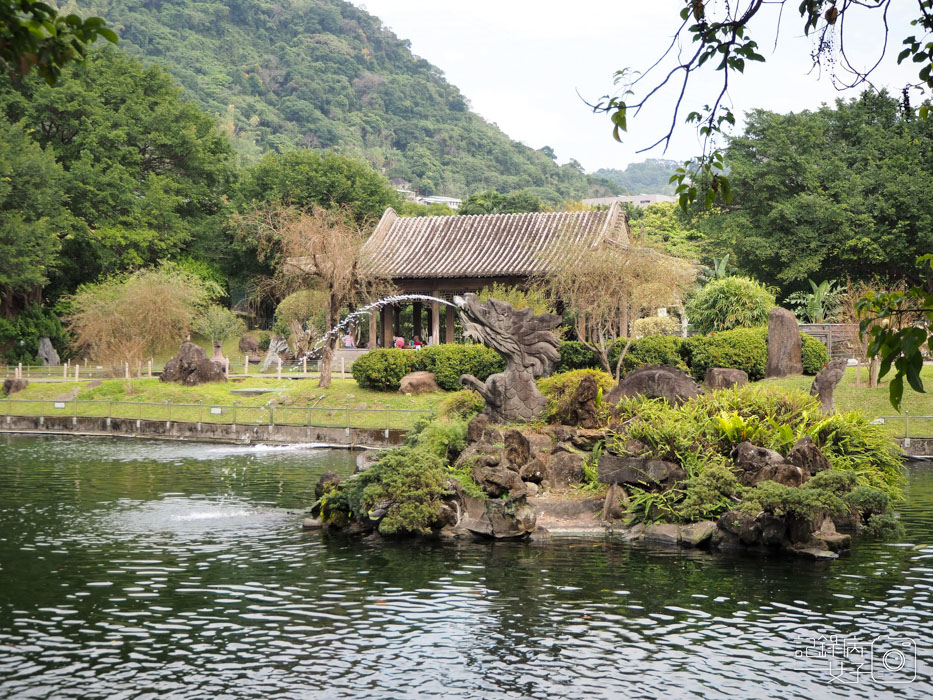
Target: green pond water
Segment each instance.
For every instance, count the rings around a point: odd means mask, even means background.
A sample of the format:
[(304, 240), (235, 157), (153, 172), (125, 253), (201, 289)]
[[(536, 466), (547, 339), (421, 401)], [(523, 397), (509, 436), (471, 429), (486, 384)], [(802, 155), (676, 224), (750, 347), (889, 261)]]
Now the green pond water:
[(904, 543), (858, 542), (851, 555), (830, 563), (654, 549), (607, 542), (554, 540), (542, 544), (363, 540), (301, 532), (299, 509), (311, 503), (314, 481), (323, 470), (352, 471), (353, 455), (345, 451), (243, 447), (109, 439), (0, 437), (0, 698), (585, 698), (930, 698), (933, 691), (933, 464), (909, 464), (908, 502), (900, 509), (908, 532)]

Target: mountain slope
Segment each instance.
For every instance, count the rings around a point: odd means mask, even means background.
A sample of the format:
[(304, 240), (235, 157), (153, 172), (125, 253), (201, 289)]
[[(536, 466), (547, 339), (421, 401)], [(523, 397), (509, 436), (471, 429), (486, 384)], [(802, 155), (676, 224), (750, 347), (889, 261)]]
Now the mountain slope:
[(674, 194), (675, 186), (669, 180), (681, 163), (667, 159), (651, 159), (637, 163), (630, 163), (625, 170), (609, 169), (600, 169), (595, 172), (593, 176), (610, 181), (625, 189), (630, 194)]
[(242, 159), (252, 161), (264, 150), (298, 147), (332, 148), (367, 160), (390, 178), (407, 181), (424, 194), (440, 193), (458, 196), (489, 187), (503, 192), (521, 188), (535, 188), (544, 199), (581, 197), (608, 192), (574, 165), (557, 166), (546, 154), (517, 143), (472, 112), (457, 88), (445, 81), (440, 70), (411, 53), (409, 42), (400, 40), (375, 17), (341, 0), (231, 0), (227, 2), (192, 0), (89, 0), (72, 6), (103, 16), (117, 28), (124, 49), (158, 63), (175, 76), (192, 100), (216, 116), (232, 138)]

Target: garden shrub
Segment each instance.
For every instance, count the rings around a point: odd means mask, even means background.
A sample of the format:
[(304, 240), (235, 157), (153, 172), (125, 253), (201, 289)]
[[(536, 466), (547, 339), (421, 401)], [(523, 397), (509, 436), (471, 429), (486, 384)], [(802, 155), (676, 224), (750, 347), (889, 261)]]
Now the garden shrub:
[(635, 320), (632, 324), (632, 334), (637, 338), (655, 336), (678, 336), (681, 331), (681, 323), (677, 318), (671, 317), (659, 317), (655, 316)]
[[(706, 370), (712, 367), (739, 369), (748, 373), (750, 382), (763, 379), (767, 362), (767, 341), (768, 329), (764, 328), (744, 328), (710, 334), (703, 336), (693, 336), (682, 342), (681, 351), (683, 359), (689, 367), (691, 375), (698, 381), (704, 381)], [(824, 344), (812, 337), (801, 332), (802, 346), (801, 351), (804, 373), (810, 375), (816, 375), (829, 360)]]
[(446, 391), (458, 391), (461, 387), (459, 380), (462, 374), (471, 374), (481, 381), (485, 381), (489, 376), (505, 369), (505, 359), (494, 350), (483, 345), (475, 344), (469, 345), (451, 343), (435, 346), (427, 346), (418, 351), (412, 351), (414, 355), (413, 371), (426, 371), (434, 373), (437, 384)]
[(560, 359), (556, 364), (554, 368), (555, 373), (583, 369), (600, 369), (600, 362), (598, 356), (580, 341), (562, 341), (558, 348)]
[(359, 387), (381, 391), (398, 391), (401, 379), (414, 370), (415, 362), (415, 350), (392, 349), (373, 349), (357, 358), (352, 365), (351, 372)]
[(342, 524), (349, 520), (368, 522), (370, 511), (380, 504), (388, 503), (387, 514), (380, 520), (378, 529), (381, 534), (428, 533), (439, 516), (443, 497), (449, 494), (448, 479), (450, 475), (441, 458), (422, 449), (403, 447), (384, 452), (378, 461), (368, 469), (342, 482), (333, 493), (321, 500), (321, 513), (326, 523)]
[(730, 276), (725, 278), (713, 280), (699, 291), (687, 305), (688, 318), (696, 330), (701, 333), (725, 331), (737, 328), (748, 328), (766, 325), (772, 308), (776, 306), (775, 295), (770, 289), (747, 277)]
[(538, 388), (547, 400), (547, 404), (544, 415), (548, 420), (565, 414), (568, 410), (567, 403), (577, 390), (584, 377), (590, 376), (596, 379), (597, 384), (603, 393), (608, 393), (615, 384), (614, 379), (608, 374), (600, 370), (592, 369), (580, 369), (556, 374), (538, 381)]
[(738, 329), (687, 338), (681, 345), (682, 356), (695, 380), (703, 381), (709, 368), (719, 367), (744, 370), (748, 375), (750, 381), (763, 380), (767, 359), (766, 329), (753, 328)]
[[(685, 487), (667, 494), (662, 501), (647, 492), (639, 495), (638, 513), (680, 521), (714, 518), (734, 505), (733, 497), (742, 496), (745, 510), (754, 514), (763, 509), (779, 514), (808, 515), (821, 508), (835, 514), (850, 512), (853, 508), (872, 517), (882, 514), (890, 503), (900, 498), (904, 480), (899, 448), (881, 426), (873, 425), (861, 414), (838, 414), (824, 418), (817, 399), (799, 391), (786, 391), (772, 385), (752, 385), (700, 395), (675, 408), (661, 399), (624, 398), (613, 409), (613, 419), (626, 426), (620, 433), (607, 433), (606, 450), (621, 455), (628, 454), (632, 445), (637, 445), (635, 456), (665, 459), (679, 464), (688, 475)], [(730, 452), (739, 439), (753, 439), (754, 443), (786, 454), (797, 441), (808, 435), (828, 459), (832, 468), (816, 475), (800, 488), (789, 488), (766, 481), (752, 489), (741, 489), (731, 472)]]
[[(685, 339), (672, 336), (649, 336), (633, 340), (623, 361), (623, 372), (627, 373), (645, 365), (665, 365), (685, 370), (688, 366), (684, 363), (681, 353), (681, 347)], [(613, 346), (613, 351), (620, 351), (625, 346), (617, 344)]]
[(905, 534), (905, 530), (903, 525), (893, 513), (884, 513), (871, 516), (864, 530), (864, 534), (869, 537), (880, 539), (888, 539), (890, 540), (903, 538)]
[(53, 311), (34, 304), (25, 308), (20, 315), (12, 319), (0, 318), (0, 358), (11, 364), (21, 363), (31, 365), (42, 364), (38, 357), (39, 337), (47, 336), (63, 361), (74, 355), (70, 350), (70, 339), (59, 318)]
[(467, 420), (452, 420), (445, 418), (439, 418), (431, 421), (419, 422), (415, 427), (406, 437), (406, 445), (413, 447), (418, 447), (451, 463), (456, 459), (466, 446)]
[(804, 374), (809, 375), (816, 375), (829, 361), (829, 357), (825, 346), (822, 342), (807, 334), (801, 332), (802, 342), (801, 354)]

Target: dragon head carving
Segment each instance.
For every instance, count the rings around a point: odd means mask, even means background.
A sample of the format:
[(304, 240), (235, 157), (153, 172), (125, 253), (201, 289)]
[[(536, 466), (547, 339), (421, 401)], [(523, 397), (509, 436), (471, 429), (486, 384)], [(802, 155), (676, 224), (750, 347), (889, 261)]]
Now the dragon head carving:
[(558, 350), (559, 340), (553, 331), (561, 322), (561, 317), (550, 313), (535, 315), (532, 309), (515, 310), (510, 304), (492, 298), (482, 304), (474, 294), (467, 294), (463, 297), (455, 297), (465, 336), (494, 349), (506, 358), (508, 362), (530, 370), (535, 377), (545, 374), (559, 358)]

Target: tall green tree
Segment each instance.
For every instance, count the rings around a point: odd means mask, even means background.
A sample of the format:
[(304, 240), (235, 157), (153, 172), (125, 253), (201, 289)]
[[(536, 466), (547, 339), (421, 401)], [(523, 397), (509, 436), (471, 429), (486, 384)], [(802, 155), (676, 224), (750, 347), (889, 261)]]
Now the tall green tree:
[(59, 81), (51, 87), (31, 75), (19, 83), (0, 86), (0, 109), (10, 122), (21, 122), (39, 145), (54, 155), (66, 174), (62, 182), (65, 198), (77, 224), (61, 238), (63, 263), (52, 278), (54, 294), (70, 291), (101, 274), (133, 269), (197, 249), (203, 256), (223, 249), (216, 244), (226, 213), (223, 197), (233, 179), (232, 150), (226, 138), (219, 133), (212, 118), (181, 98), (181, 92), (168, 74), (156, 67), (145, 67), (138, 61), (113, 49), (92, 53), (85, 62), (67, 67)]
[(334, 152), (299, 149), (280, 153), (269, 153), (257, 164), (245, 170), (239, 189), (241, 207), (248, 208), (265, 204), (292, 206), (309, 212), (315, 205), (328, 208), (338, 207), (349, 211), (358, 223), (371, 222), (378, 219), (387, 207), (401, 206), (401, 200), (386, 178), (378, 173), (366, 162)]
[(0, 316), (11, 316), (29, 303), (39, 301), (42, 287), (48, 283), (50, 274), (59, 264), (60, 237), (71, 232), (74, 221), (65, 205), (64, 183), (65, 174), (55, 160), (51, 150), (45, 150), (33, 141), (20, 124), (10, 124), (0, 119)]
[(543, 211), (540, 199), (532, 193), (520, 190), (506, 194), (502, 194), (492, 189), (472, 194), (465, 200), (457, 211), (458, 215), (491, 214), (537, 212)]
[(783, 115), (761, 110), (751, 112), (744, 134), (729, 141), (725, 161), (731, 170), (733, 202), (723, 206), (721, 215), (706, 218), (702, 223), (714, 250), (733, 252), (739, 269), (786, 291), (806, 290), (808, 278), (888, 279), (922, 283), (914, 259), (933, 249), (933, 167), (933, 124), (904, 111), (899, 101), (885, 94), (864, 93), (858, 100), (838, 101), (834, 107)]

